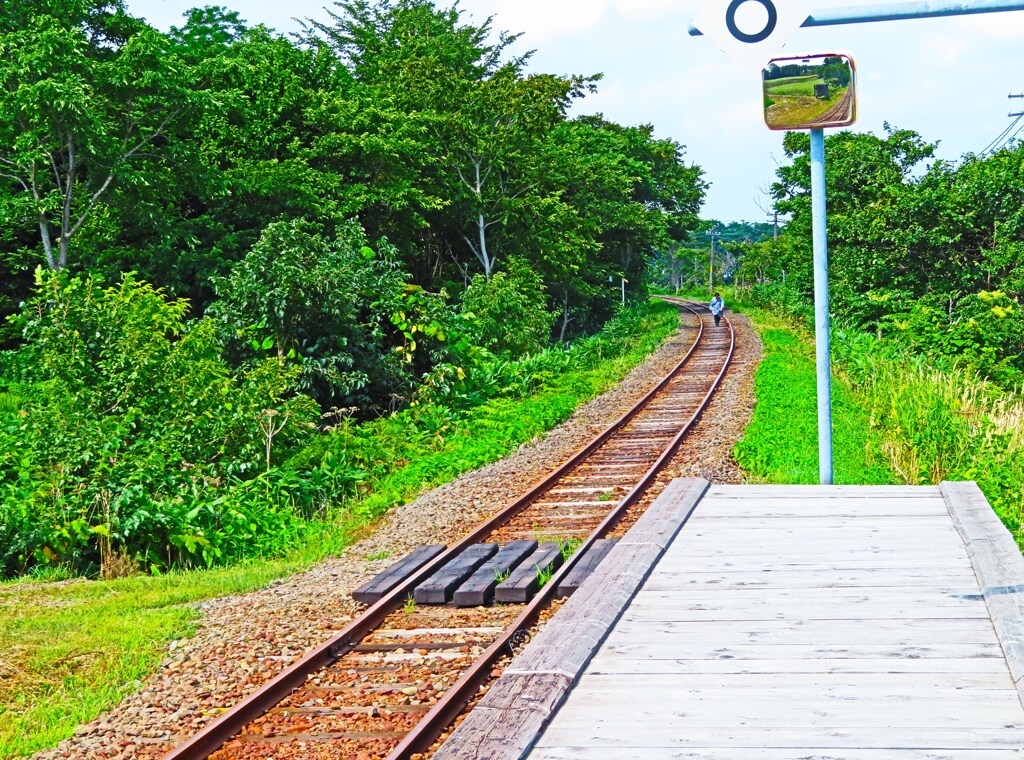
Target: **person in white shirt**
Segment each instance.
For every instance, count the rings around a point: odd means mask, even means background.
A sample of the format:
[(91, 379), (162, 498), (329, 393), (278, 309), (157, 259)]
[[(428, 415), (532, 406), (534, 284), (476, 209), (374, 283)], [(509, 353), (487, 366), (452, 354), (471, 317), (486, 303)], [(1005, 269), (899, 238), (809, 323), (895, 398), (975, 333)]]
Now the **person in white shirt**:
[(719, 327), (722, 314), (725, 308), (724, 302), (719, 293), (715, 293), (709, 307), (715, 321), (715, 325)]

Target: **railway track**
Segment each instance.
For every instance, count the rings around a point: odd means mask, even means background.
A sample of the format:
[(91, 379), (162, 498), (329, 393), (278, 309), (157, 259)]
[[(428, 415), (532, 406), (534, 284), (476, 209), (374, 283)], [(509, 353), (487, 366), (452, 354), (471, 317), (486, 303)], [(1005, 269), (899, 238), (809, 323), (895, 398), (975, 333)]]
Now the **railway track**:
[[(500, 672), (502, 664), (530, 639), (531, 630), (557, 609), (556, 593), (560, 583), (598, 539), (621, 536), (643, 511), (638, 503), (706, 407), (725, 374), (735, 347), (734, 331), (728, 318), (716, 329), (706, 308), (671, 298), (684, 312), (682, 334), (693, 338), (686, 356), (642, 400), (572, 457), (506, 507), (410, 575), (337, 634), (165, 755), (165, 760), (301, 758), (419, 760)], [(529, 603), (486, 607), (426, 606), (415, 603), (411, 591), (467, 548), (484, 541), (503, 545), (528, 539), (560, 543), (565, 560)]]

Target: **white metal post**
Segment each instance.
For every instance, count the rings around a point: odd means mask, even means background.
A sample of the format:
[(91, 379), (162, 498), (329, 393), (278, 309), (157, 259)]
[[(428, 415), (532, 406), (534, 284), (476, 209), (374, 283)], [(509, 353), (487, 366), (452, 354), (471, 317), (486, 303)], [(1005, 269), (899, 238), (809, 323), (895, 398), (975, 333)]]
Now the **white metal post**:
[(833, 485), (830, 354), (827, 234), (824, 135), (823, 128), (810, 129), (812, 214), (813, 220), (813, 255), (815, 306), (815, 318), (819, 448), (819, 468), (820, 484)]

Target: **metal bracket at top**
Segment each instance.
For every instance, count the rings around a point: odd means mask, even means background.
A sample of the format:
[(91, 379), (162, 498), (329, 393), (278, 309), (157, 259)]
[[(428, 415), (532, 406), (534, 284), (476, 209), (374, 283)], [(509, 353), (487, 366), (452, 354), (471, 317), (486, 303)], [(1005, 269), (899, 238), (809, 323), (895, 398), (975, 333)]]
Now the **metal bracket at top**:
[[(1024, 10), (1024, 3), (1020, 0), (969, 0), (962, 2), (932, 2), (922, 0), (915, 2), (889, 3), (885, 4), (854, 6), (826, 9), (810, 14), (801, 26), (806, 27), (828, 26), (859, 23), (941, 17)], [(701, 36), (702, 32), (691, 24), (688, 31), (691, 36)]]

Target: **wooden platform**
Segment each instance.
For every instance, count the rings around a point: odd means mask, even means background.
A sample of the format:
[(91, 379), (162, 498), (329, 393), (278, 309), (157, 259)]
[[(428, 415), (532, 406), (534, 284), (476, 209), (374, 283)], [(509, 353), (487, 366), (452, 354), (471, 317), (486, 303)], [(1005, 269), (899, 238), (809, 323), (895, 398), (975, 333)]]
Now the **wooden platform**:
[[(563, 759), (700, 758), (727, 760), (802, 758), (865, 760), (1010, 758), (1024, 755), (1024, 559), (974, 484), (944, 484), (940, 487), (714, 486), (705, 491), (701, 481), (677, 481), (623, 540), (504, 675), (434, 757)], [(666, 549), (657, 551), (659, 529)]]

